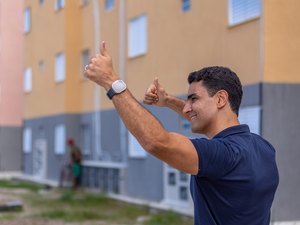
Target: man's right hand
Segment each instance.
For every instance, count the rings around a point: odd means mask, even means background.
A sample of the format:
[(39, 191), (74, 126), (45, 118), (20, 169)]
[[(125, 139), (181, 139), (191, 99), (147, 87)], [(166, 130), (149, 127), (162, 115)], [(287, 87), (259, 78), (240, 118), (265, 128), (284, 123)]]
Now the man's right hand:
[(166, 102), (168, 95), (163, 87), (159, 84), (158, 79), (156, 76), (154, 80), (149, 86), (144, 96), (143, 102), (146, 104), (150, 105), (154, 105), (163, 107), (167, 106)]

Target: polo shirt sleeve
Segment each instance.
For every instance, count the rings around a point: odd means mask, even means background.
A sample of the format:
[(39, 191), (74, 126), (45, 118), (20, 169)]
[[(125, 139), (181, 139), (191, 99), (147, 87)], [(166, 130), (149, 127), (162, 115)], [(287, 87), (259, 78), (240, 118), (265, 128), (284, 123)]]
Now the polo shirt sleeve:
[(199, 161), (199, 171), (197, 176), (203, 177), (207, 177), (218, 178), (224, 176), (234, 169), (239, 162), (240, 162), (241, 156), (240, 152), (236, 148), (232, 148), (229, 144), (226, 143), (221, 140), (215, 139), (209, 139), (201, 138), (199, 139), (191, 139), (192, 142), (197, 152)]

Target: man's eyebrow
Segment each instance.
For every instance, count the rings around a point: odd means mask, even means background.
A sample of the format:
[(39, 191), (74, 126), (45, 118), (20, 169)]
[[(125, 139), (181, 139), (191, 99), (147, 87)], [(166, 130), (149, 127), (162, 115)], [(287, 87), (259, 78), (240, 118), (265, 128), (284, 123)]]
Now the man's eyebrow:
[(187, 98), (188, 100), (196, 96), (196, 94), (194, 93), (187, 96)]

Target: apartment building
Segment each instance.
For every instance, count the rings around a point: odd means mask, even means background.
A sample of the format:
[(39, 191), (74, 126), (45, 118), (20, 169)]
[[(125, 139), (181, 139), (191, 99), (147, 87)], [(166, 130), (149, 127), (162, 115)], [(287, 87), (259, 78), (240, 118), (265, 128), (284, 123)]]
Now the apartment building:
[[(188, 87), (186, 79), (189, 72), (211, 65), (220, 65), (229, 67), (239, 75), (244, 86), (244, 97), (239, 115), (240, 122), (249, 124), (251, 131), (260, 134), (272, 143), (277, 150), (277, 157), (281, 180), (273, 208), (272, 221), (300, 220), (298, 212), (300, 201), (298, 188), (300, 166), (296, 163), (300, 155), (296, 137), (300, 125), (298, 100), (297, 96), (300, 92), (300, 80), (297, 62), (300, 57), (300, 32), (299, 28), (300, 17), (296, 10), (300, 7), (300, 2), (296, 0), (256, 0), (248, 1), (226, 0), (121, 0), (117, 1), (109, 0), (66, 0), (44, 1), (25, 0), (24, 14), (29, 14), (25, 22), (28, 26), (25, 35), (25, 104), (23, 135), (24, 174), (33, 179), (58, 185), (61, 170), (68, 160), (67, 138), (72, 137), (82, 150), (84, 159), (83, 166), (83, 185), (129, 199), (137, 199), (191, 213), (193, 208), (189, 193), (189, 176), (176, 170), (161, 162), (145, 152), (124, 126), (103, 90), (83, 77), (83, 69), (90, 57), (98, 52), (100, 40), (105, 40), (109, 51), (113, 58), (116, 71), (126, 83), (138, 100), (142, 99), (145, 90), (154, 77), (158, 76), (161, 84), (172, 94), (184, 98)], [(147, 107), (162, 123), (167, 129), (192, 137), (189, 123), (178, 115), (164, 108)]]
[(22, 1), (15, 0), (9, 1), (0, 0), (0, 71), (1, 69), (0, 78), (0, 174), (4, 176), (22, 172), (21, 171), (22, 159), (22, 143), (21, 145), (22, 137), (23, 109), (23, 97), (22, 86), (23, 80), (22, 76), (23, 72), (23, 16), (22, 18), (23, 5)]

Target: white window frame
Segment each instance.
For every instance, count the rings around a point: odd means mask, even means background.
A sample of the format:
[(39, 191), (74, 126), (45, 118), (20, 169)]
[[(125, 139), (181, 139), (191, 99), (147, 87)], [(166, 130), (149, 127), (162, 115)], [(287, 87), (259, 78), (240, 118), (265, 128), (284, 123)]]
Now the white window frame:
[(65, 54), (63, 52), (59, 52), (61, 53), (56, 54), (55, 61), (55, 81), (58, 82), (62, 82), (64, 81), (66, 76), (65, 73)]
[(146, 54), (147, 52), (147, 38), (148, 34), (147, 33), (147, 15), (142, 15), (138, 16), (130, 20), (128, 26), (128, 56), (131, 57), (135, 57)]
[(240, 108), (239, 113), (238, 119), (241, 124), (246, 124), (248, 125), (251, 132), (260, 135), (261, 133), (261, 107), (259, 106), (246, 106), (248, 107), (244, 107)]
[(261, 0), (228, 0), (228, 21), (230, 26), (232, 26), (243, 23), (250, 20), (260, 17), (261, 13), (262, 4)]
[(26, 7), (24, 11), (24, 32), (26, 33), (30, 32), (31, 28), (31, 9), (30, 7)]
[(32, 129), (29, 127), (24, 127), (23, 132), (23, 138), (22, 143), (23, 153), (27, 154), (32, 152)]
[(145, 158), (147, 157), (147, 153), (139, 143), (134, 136), (130, 133), (128, 133), (128, 145), (129, 153), (129, 157), (134, 158)]
[(23, 89), (25, 93), (28, 93), (32, 91), (32, 71), (31, 67), (26, 67), (24, 71), (23, 78), (24, 78), (23, 81)]
[[(164, 200), (163, 200), (166, 204), (171, 205), (185, 207), (192, 207), (193, 205), (191, 197), (189, 193), (190, 176), (188, 174), (181, 172), (165, 163), (164, 162), (163, 170)], [(181, 189), (182, 187), (186, 188), (187, 192), (186, 194), (187, 194), (186, 198), (182, 198), (181, 193)], [(174, 179), (175, 180), (170, 180), (170, 178)], [(169, 176), (172, 174), (172, 177)], [(169, 182), (172, 181), (171, 183)]]
[(91, 153), (92, 149), (92, 138), (91, 140), (92, 134), (92, 130), (90, 125), (88, 124), (81, 124), (80, 129), (81, 142), (81, 146), (83, 153), (83, 154), (88, 155)]
[(66, 150), (66, 128), (64, 124), (59, 124), (55, 126), (54, 131), (54, 150), (56, 154), (64, 154)]
[(63, 8), (64, 8), (65, 4), (65, 1), (63, 0), (55, 0), (55, 10), (59, 10)]

